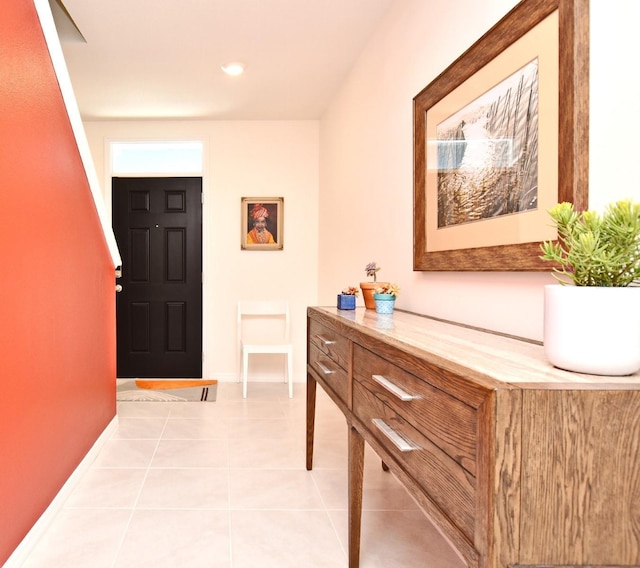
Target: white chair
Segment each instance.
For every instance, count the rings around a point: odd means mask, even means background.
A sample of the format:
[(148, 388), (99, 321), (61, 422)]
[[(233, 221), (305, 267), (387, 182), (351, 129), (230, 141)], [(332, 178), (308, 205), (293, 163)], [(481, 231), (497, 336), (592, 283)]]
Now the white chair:
[(237, 312), (237, 328), (239, 359), (239, 368), (238, 383), (242, 377), (243, 385), (243, 398), (247, 397), (247, 379), (249, 358), (249, 354), (281, 354), (285, 356), (285, 383), (288, 379), (289, 398), (293, 398), (293, 377), (292, 354), (293, 348), (290, 339), (290, 320), (289, 305), (287, 301), (239, 301)]

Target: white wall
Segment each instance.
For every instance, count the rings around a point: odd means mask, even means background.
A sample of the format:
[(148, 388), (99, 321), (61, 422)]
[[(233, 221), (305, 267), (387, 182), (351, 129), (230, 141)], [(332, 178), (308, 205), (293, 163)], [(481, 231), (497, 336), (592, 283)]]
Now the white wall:
[(605, 204), (615, 200), (629, 198), (640, 199), (640, 169), (638, 165), (640, 118), (637, 108), (640, 89), (640, 74), (638, 70), (638, 55), (640, 51), (640, 35), (637, 30), (640, 19), (640, 2), (636, 0), (591, 0), (590, 20), (592, 43), (590, 55), (590, 162), (590, 208), (601, 210)]
[[(538, 340), (542, 339), (543, 285), (555, 282), (548, 273), (487, 273), (412, 272), (413, 172), (412, 98), (518, 3), (514, 0), (494, 0), (490, 2), (435, 0), (399, 0), (393, 5), (320, 123), (320, 263), (319, 304), (333, 304), (338, 290), (366, 279), (363, 268), (368, 261), (377, 261), (382, 268), (378, 278), (400, 284), (399, 308)], [(636, 153), (635, 133), (640, 130), (632, 99), (637, 93), (634, 55), (638, 53), (638, 36), (631, 28), (638, 19), (638, 0), (593, 0), (592, 24), (594, 61), (599, 62), (593, 73), (590, 200), (596, 204), (627, 196), (639, 198), (638, 172), (629, 173)], [(630, 14), (619, 15), (623, 5)]]
[[(294, 379), (300, 383), (306, 376), (306, 307), (317, 302), (318, 238), (318, 121), (301, 121), (195, 122), (86, 122), (85, 127), (98, 174), (103, 183), (106, 203), (111, 204), (110, 168), (108, 158), (109, 140), (203, 140), (205, 145), (203, 184), (204, 199), (203, 212), (204, 377), (235, 381), (237, 369), (236, 350), (236, 304), (238, 299), (289, 298), (292, 308), (292, 331), (294, 339)], [(284, 197), (284, 251), (240, 251), (241, 197)], [(269, 358), (250, 366), (250, 381), (273, 380), (282, 369), (280, 361)]]
[[(204, 206), (204, 327), (204, 375), (230, 381), (235, 373), (235, 304), (238, 298), (287, 296), (292, 300), (294, 333), (296, 344), (295, 379), (304, 381), (306, 305), (335, 305), (335, 296), (343, 287), (365, 280), (364, 265), (375, 259), (382, 267), (379, 278), (399, 283), (402, 288), (397, 307), (533, 339), (542, 340), (543, 285), (555, 282), (548, 273), (433, 273), (412, 271), (412, 142), (412, 98), (517, 3), (513, 0), (458, 0), (454, 5), (448, 0), (397, 0), (385, 18), (320, 122), (90, 122), (85, 124), (98, 175), (104, 185), (107, 204), (111, 201), (105, 146), (108, 139), (201, 139), (205, 141)], [(640, 3), (635, 0), (591, 0), (591, 102), (590, 203), (595, 209), (612, 200), (627, 197), (640, 198), (640, 170), (636, 166), (635, 133), (640, 131), (640, 114), (633, 112), (639, 82), (634, 55), (640, 52), (640, 37), (633, 27), (639, 19)], [(281, 252), (242, 252), (239, 248), (241, 196), (285, 196), (285, 250)], [(253, 376), (254, 380), (273, 377)]]

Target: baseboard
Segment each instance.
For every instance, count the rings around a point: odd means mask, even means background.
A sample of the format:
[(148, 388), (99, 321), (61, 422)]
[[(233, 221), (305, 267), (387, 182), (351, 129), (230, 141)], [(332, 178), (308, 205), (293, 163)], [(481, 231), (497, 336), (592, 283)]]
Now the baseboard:
[(116, 415), (103, 431), (86, 455), (67, 480), (44, 512), (36, 522), (5, 563), (2, 568), (18, 568), (22, 566), (35, 545), (55, 517), (63, 507), (66, 500), (96, 458), (103, 446), (118, 426), (118, 416)]
[[(248, 382), (254, 382), (277, 383), (283, 382), (283, 378), (281, 376), (273, 375), (260, 375), (250, 374), (248, 378)], [(233, 373), (213, 373), (212, 376), (217, 379), (219, 383), (229, 383), (238, 381), (238, 375)], [(306, 383), (306, 377), (298, 376), (294, 374), (292, 383), (297, 384)]]

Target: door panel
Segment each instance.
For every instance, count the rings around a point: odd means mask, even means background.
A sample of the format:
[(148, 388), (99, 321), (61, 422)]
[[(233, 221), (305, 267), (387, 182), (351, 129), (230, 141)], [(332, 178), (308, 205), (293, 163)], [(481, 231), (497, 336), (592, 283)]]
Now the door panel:
[(117, 377), (156, 377), (193, 378), (202, 376), (202, 243), (201, 178), (113, 178), (113, 220), (114, 230), (123, 261), (121, 284), (124, 288), (117, 296)]

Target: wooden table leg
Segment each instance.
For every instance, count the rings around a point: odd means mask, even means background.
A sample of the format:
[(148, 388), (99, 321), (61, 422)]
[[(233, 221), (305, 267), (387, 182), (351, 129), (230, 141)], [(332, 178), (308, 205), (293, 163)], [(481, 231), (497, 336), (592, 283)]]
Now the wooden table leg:
[(315, 423), (316, 391), (317, 384), (315, 379), (308, 374), (307, 375), (307, 396), (306, 419), (306, 469), (311, 471), (313, 464), (314, 427)]
[(348, 515), (349, 537), (349, 568), (359, 568), (360, 547), (362, 504), (364, 457), (364, 440), (357, 430), (351, 425), (349, 431), (348, 466), (349, 471), (348, 476), (349, 511)]

